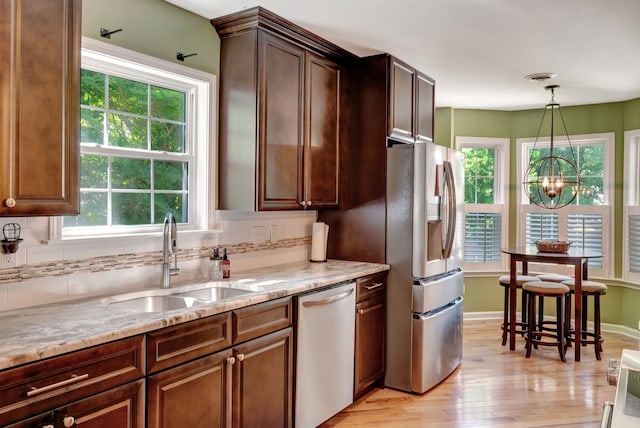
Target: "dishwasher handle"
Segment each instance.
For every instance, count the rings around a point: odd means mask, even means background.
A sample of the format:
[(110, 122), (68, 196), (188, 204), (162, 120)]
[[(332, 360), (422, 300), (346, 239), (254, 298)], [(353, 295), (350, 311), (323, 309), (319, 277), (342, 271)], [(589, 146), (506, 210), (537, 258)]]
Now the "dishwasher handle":
[(318, 300), (307, 301), (303, 302), (303, 307), (311, 307), (325, 305), (330, 304), (348, 297), (353, 293), (354, 289), (352, 288), (339, 294)]

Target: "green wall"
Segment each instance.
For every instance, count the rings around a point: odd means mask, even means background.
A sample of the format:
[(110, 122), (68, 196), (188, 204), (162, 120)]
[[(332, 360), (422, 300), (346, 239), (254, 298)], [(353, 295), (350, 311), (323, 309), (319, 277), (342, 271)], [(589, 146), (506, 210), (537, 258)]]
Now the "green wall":
[[(520, 183), (520, 178), (516, 176), (516, 139), (521, 138), (532, 138), (536, 136), (542, 115), (542, 109), (515, 111), (495, 111), (444, 108), (436, 110), (435, 123), (435, 136), (438, 144), (454, 147), (456, 136), (510, 138), (510, 218), (515, 220), (516, 208), (515, 192)], [(623, 165), (624, 139), (624, 131), (640, 128), (640, 98), (623, 102), (563, 107), (562, 111), (569, 135), (615, 132), (615, 165)], [(627, 287), (619, 280), (615, 280), (602, 303), (602, 311), (603, 322), (617, 324), (636, 329), (640, 318), (640, 292), (637, 288)], [(497, 277), (476, 276), (466, 275), (465, 312), (502, 311), (503, 289), (497, 285)], [(622, 278), (623, 168), (615, 167), (614, 172), (615, 187), (614, 194), (615, 201), (614, 210), (614, 274), (615, 278)], [(509, 231), (509, 245), (515, 244), (516, 234), (516, 223), (511, 221)], [(542, 130), (543, 137), (548, 135), (548, 130)]]
[[(83, 36), (95, 39), (213, 74), (219, 75), (220, 41), (214, 28), (208, 20), (192, 13), (161, 0), (84, 0), (82, 18), (83, 24)], [(122, 28), (123, 31), (112, 35), (110, 39), (100, 37), (100, 28), (114, 30)], [(183, 62), (176, 60), (177, 51), (185, 54), (198, 53)]]

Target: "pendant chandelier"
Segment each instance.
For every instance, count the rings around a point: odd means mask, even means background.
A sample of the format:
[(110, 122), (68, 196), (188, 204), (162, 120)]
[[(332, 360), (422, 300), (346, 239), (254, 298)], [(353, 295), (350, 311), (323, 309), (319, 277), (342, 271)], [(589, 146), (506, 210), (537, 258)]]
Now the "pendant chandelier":
[[(524, 190), (530, 202), (543, 208), (556, 209), (566, 206), (575, 200), (580, 186), (580, 179), (576, 165), (576, 161), (560, 106), (554, 99), (554, 92), (558, 85), (549, 85), (544, 88), (551, 91), (551, 101), (545, 106), (533, 148), (529, 153), (529, 165), (523, 179)], [(547, 112), (550, 112), (550, 142), (548, 155), (540, 157), (541, 152), (546, 151), (546, 147), (536, 149), (541, 130), (543, 126)], [(554, 146), (554, 121), (556, 115), (560, 117), (568, 145), (559, 149)]]

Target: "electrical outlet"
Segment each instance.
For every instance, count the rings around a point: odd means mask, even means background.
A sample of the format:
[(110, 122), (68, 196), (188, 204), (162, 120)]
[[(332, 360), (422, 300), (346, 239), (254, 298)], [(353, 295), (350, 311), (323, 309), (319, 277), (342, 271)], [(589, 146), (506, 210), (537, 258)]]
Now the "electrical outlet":
[(3, 269), (11, 268), (16, 266), (16, 255), (17, 254), (14, 253), (10, 254), (1, 254), (0, 261), (0, 268)]
[(266, 236), (266, 227), (264, 226), (257, 226), (253, 227), (253, 243), (256, 244), (260, 244), (265, 243), (267, 239)]
[(278, 228), (278, 226), (276, 225), (271, 225), (270, 230), (270, 237), (271, 237), (270, 241), (274, 243), (279, 241)]

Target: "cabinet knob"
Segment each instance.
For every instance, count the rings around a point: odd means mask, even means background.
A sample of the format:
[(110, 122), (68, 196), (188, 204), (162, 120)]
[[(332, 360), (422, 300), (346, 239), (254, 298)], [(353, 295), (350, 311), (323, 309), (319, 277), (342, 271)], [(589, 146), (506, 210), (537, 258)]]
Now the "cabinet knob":
[(15, 199), (11, 198), (7, 198), (5, 201), (5, 205), (10, 208), (14, 207), (16, 204), (16, 203)]
[(238, 361), (240, 361), (240, 362), (244, 360), (245, 356), (244, 354), (239, 354), (236, 356)]
[(63, 425), (68, 428), (71, 427), (73, 427), (75, 423), (75, 421), (74, 417), (70, 416), (66, 416), (63, 420)]
[(359, 309), (358, 312), (360, 315), (364, 314), (365, 310), (364, 312), (364, 309)]
[(302, 201), (298, 203), (303, 207), (306, 207), (307, 203), (306, 201)]
[(233, 365), (234, 364), (236, 360), (235, 357), (232, 356), (228, 358), (227, 361), (230, 365)]
[(312, 205), (312, 201), (307, 201), (307, 207), (310, 207)]

